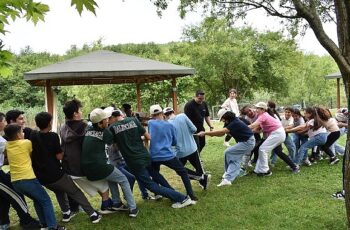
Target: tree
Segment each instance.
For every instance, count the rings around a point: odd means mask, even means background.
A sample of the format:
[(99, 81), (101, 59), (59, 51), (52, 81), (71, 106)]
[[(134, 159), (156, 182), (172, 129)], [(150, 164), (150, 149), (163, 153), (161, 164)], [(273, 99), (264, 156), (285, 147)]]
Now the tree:
[[(179, 8), (181, 17), (189, 11), (193, 10), (196, 6), (200, 5), (212, 13), (218, 15), (226, 15), (229, 19), (244, 18), (250, 12), (254, 10), (261, 9), (265, 11), (269, 16), (273, 16), (281, 19), (281, 23), (286, 23), (293, 36), (307, 28), (311, 29), (320, 43), (334, 59), (342, 75), (343, 80), (348, 101), (348, 107), (350, 110), (350, 105), (349, 101), (350, 97), (350, 1), (346, 0), (226, 0), (181, 0)], [(345, 175), (344, 179), (346, 208), (348, 223), (350, 223), (350, 156), (349, 152), (350, 148), (350, 132), (348, 132), (346, 144), (345, 171)], [(338, 44), (336, 44), (324, 30), (324, 23), (333, 22), (337, 25)], [(154, 0), (159, 9), (163, 9), (167, 8), (169, 0)]]

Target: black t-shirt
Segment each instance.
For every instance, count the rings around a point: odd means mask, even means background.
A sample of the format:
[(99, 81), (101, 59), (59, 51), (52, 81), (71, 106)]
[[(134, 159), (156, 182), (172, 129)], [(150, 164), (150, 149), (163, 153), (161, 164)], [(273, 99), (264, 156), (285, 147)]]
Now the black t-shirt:
[(203, 104), (198, 104), (194, 99), (188, 102), (187, 102), (184, 108), (184, 112), (187, 116), (197, 128), (197, 132), (202, 131), (204, 131), (204, 119), (209, 116), (209, 110), (207, 104), (204, 102), (201, 103)]
[(34, 172), (36, 176), (40, 183), (44, 185), (53, 183), (59, 180), (64, 174), (60, 161), (56, 159), (56, 154), (62, 153), (62, 150), (60, 144), (59, 136), (53, 132), (43, 133), (36, 131), (32, 131), (30, 138), (32, 145), (33, 150), (32, 153), (32, 164)]
[(230, 135), (237, 141), (235, 142), (244, 142), (248, 140), (252, 135), (253, 137), (253, 133), (249, 127), (242, 121), (238, 118), (236, 117), (228, 124), (224, 126), (229, 130)]

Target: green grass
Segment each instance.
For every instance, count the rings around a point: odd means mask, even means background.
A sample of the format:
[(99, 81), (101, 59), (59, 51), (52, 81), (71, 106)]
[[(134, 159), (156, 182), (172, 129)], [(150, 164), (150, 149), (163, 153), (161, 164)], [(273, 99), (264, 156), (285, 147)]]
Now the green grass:
[[(126, 213), (120, 213), (105, 215), (99, 224), (94, 225), (89, 222), (87, 215), (80, 213), (66, 226), (70, 229), (255, 229), (333, 229), (347, 229), (344, 202), (332, 199), (331, 194), (341, 188), (341, 163), (332, 167), (324, 160), (311, 167), (303, 167), (300, 174), (294, 175), (286, 168), (285, 163), (279, 159), (276, 166), (272, 168), (273, 176), (265, 178), (260, 178), (252, 174), (239, 178), (231, 186), (216, 188), (223, 173), (223, 138), (207, 137), (207, 144), (202, 154), (206, 170), (211, 172), (212, 176), (208, 191), (202, 191), (197, 182), (192, 182), (195, 193), (199, 200), (196, 205), (182, 209), (175, 210), (170, 207), (171, 203), (167, 198), (160, 201), (143, 201), (136, 186), (134, 193), (140, 212), (136, 219), (129, 218)], [(162, 167), (162, 171), (171, 184), (179, 191), (185, 191), (180, 179), (176, 174)], [(89, 198), (95, 208), (99, 208), (100, 201), (99, 197)], [(52, 198), (58, 219), (62, 218), (55, 198)], [(18, 224), (18, 219), (11, 209), (12, 226)], [(35, 215), (31, 202), (31, 213)], [(344, 136), (341, 140), (344, 144)], [(18, 229), (17, 225), (12, 229)]]

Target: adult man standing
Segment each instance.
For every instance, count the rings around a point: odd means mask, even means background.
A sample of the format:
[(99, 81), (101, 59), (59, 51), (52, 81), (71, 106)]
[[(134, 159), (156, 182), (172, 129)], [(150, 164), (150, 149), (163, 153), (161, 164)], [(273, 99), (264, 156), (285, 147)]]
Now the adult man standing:
[[(201, 131), (205, 131), (204, 124), (204, 119), (210, 128), (210, 131), (213, 130), (213, 126), (211, 124), (209, 114), (209, 110), (207, 105), (205, 101), (205, 93), (201, 90), (197, 90), (195, 94), (195, 98), (191, 101), (187, 102), (184, 108), (184, 112), (196, 127), (197, 129), (196, 133), (200, 132)], [(194, 135), (195, 140), (198, 147), (198, 152), (200, 153), (204, 147), (205, 145), (205, 136), (201, 137)]]

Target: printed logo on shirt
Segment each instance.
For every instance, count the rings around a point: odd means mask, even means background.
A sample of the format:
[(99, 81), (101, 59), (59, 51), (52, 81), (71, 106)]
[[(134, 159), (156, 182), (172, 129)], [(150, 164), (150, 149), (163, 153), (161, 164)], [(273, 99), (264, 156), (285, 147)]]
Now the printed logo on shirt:
[(85, 135), (86, 137), (90, 136), (88, 137), (93, 137), (97, 138), (101, 140), (103, 140), (103, 132), (99, 131), (95, 131), (91, 130), (89, 131), (87, 131)]
[(115, 134), (117, 134), (126, 130), (133, 129), (133, 128), (137, 128), (137, 126), (135, 122), (134, 121), (130, 121), (129, 123), (113, 126), (113, 127)]

